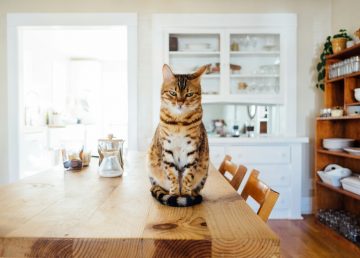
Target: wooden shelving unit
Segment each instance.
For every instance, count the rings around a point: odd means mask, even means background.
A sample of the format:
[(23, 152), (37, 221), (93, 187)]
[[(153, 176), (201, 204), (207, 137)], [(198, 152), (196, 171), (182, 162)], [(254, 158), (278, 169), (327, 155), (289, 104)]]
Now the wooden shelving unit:
[[(316, 122), (315, 153), (315, 204), (316, 210), (323, 209), (342, 209), (347, 210), (355, 214), (360, 215), (360, 195), (355, 194), (340, 188), (332, 186), (322, 182), (320, 178), (317, 174), (317, 171), (322, 170), (329, 164), (338, 164), (344, 167), (351, 169), (353, 173), (360, 174), (360, 156), (356, 156), (342, 151), (330, 151), (323, 148), (322, 143), (323, 139), (328, 138), (351, 138), (356, 140), (355, 145), (360, 147), (360, 115), (346, 115), (342, 117), (317, 117)], [(360, 72), (356, 72), (348, 75), (332, 79), (328, 79), (328, 73), (326, 74), (325, 87), (325, 108), (331, 108), (341, 105), (346, 110), (346, 106), (351, 106), (360, 105), (354, 98), (354, 88), (360, 88)], [(327, 56), (327, 64), (326, 71), (328, 71), (328, 66), (332, 64), (353, 56), (360, 55), (360, 43), (337, 54)]]

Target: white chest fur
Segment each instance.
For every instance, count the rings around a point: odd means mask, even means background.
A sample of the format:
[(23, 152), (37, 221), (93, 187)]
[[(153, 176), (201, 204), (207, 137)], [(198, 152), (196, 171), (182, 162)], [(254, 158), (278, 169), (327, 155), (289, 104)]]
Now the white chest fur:
[(165, 141), (164, 144), (164, 149), (169, 150), (173, 153), (172, 154), (173, 161), (177, 166), (177, 167), (181, 169), (188, 163), (192, 161), (193, 157), (188, 157), (188, 153), (195, 150), (195, 148), (192, 142), (189, 142), (189, 138), (185, 137), (185, 134), (181, 133), (170, 135), (169, 135)]

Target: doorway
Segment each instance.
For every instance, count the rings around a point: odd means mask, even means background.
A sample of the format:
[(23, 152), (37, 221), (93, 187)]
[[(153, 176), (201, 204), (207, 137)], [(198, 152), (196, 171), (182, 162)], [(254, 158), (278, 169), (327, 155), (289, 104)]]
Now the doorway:
[(9, 46), (9, 54), (17, 57), (17, 62), (9, 60), (9, 87), (15, 87), (16, 91), (9, 88), (9, 113), (17, 114), (17, 118), (9, 124), (12, 134), (9, 138), (10, 155), (9, 162), (12, 181), (46, 170), (59, 164), (60, 149), (72, 145), (83, 146), (96, 155), (97, 139), (103, 138), (109, 133), (126, 140), (128, 149), (137, 149), (136, 94), (136, 15), (109, 14), (106, 25), (102, 24), (103, 20), (97, 24), (96, 20), (107, 15), (63, 14), (55, 15), (55, 21), (44, 14), (15, 14), (7, 17), (11, 25), (16, 22), (16, 26), (10, 26), (8, 33), (14, 32), (13, 37), (16, 47)]

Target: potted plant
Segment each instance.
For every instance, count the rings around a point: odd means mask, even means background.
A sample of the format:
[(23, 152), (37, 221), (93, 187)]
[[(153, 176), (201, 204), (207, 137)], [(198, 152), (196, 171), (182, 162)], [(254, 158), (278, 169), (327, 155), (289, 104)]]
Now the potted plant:
[[(350, 37), (345, 29), (341, 29), (338, 34), (333, 35), (332, 37), (330, 36), (327, 37), (325, 42), (323, 46), (323, 50), (321, 54), (320, 55), (320, 60), (317, 65), (317, 73), (318, 71), (317, 82), (316, 87), (322, 89), (320, 90), (324, 90), (325, 69), (326, 63), (326, 55), (330, 55), (346, 48), (346, 42), (347, 40), (351, 40), (351, 37)], [(345, 42), (343, 43), (340, 42)], [(340, 50), (338, 49), (341, 48)]]
[(335, 54), (345, 49), (346, 47), (346, 43), (348, 40), (352, 40), (352, 38), (348, 35), (346, 30), (345, 29), (341, 29), (338, 34), (334, 35), (332, 40), (331, 41), (333, 53), (335, 53)]

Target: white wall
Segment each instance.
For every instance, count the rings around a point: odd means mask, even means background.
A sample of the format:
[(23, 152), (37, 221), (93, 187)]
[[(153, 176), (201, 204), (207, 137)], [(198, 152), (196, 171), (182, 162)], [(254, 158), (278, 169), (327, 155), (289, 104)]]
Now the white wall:
[(347, 29), (349, 33), (353, 34), (353, 32), (360, 28), (359, 15), (360, 0), (348, 0), (344, 1), (338, 0), (332, 0), (332, 34), (338, 33), (337, 32), (341, 29)]
[[(304, 0), (300, 1), (292, 0), (201, 0), (116, 0), (74, 0), (70, 1), (58, 0), (0, 0), (0, 7), (0, 124), (0, 182), (4, 182), (7, 176), (5, 172), (7, 167), (6, 163), (7, 157), (6, 151), (7, 129), (7, 110), (6, 69), (5, 65), (6, 61), (6, 16), (7, 12), (137, 12), (139, 20), (138, 27), (138, 82), (139, 88), (138, 93), (139, 99), (138, 103), (139, 141), (141, 150), (147, 148), (147, 140), (152, 134), (151, 127), (152, 123), (151, 104), (151, 84), (152, 80), (151, 69), (151, 13), (173, 12), (194, 13), (280, 13), (288, 12), (296, 13), (298, 17), (298, 77), (297, 81), (298, 109), (297, 119), (298, 123), (298, 135), (311, 137), (312, 142), (314, 137), (314, 118), (322, 104), (322, 93), (314, 88), (313, 73), (319, 46), (326, 36), (335, 28), (341, 26), (341, 20), (331, 15), (335, 8), (341, 7), (341, 15), (347, 18), (346, 26), (352, 26), (360, 6), (360, 0), (345, 0), (341, 1), (333, 0)], [(303, 177), (304, 184), (303, 195), (309, 196), (310, 174)], [(312, 174), (312, 150), (310, 153), (309, 170)], [(347, 2), (358, 7), (350, 6)]]

